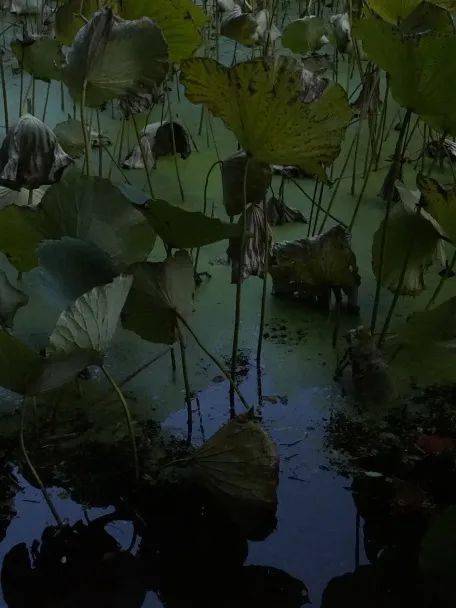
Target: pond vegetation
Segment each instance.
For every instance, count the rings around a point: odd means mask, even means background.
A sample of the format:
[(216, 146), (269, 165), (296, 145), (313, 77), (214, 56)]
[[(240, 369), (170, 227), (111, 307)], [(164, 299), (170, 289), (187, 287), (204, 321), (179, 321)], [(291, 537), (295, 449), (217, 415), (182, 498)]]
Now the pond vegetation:
[(440, 0), (2, 0), (0, 18), (1, 145), (0, 150), (0, 508), (1, 602), (5, 607), (297, 608), (310, 602), (321, 607), (451, 608), (456, 600), (452, 579), (456, 557), (456, 248), (456, 1)]

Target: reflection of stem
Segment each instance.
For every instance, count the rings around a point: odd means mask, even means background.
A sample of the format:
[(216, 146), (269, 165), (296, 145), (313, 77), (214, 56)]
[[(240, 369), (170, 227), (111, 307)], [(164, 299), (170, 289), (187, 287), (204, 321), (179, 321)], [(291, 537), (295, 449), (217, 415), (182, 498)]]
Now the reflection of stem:
[(87, 131), (85, 116), (85, 106), (86, 96), (87, 80), (84, 80), (80, 107), (80, 116), (84, 142), (85, 151), (86, 167), (86, 175), (90, 177), (90, 148), (89, 141), (90, 135)]
[(257, 366), (260, 367), (261, 363), (261, 358), (263, 338), (266, 310), (267, 284), (268, 279), (269, 261), (270, 250), (269, 227), (267, 213), (267, 206), (266, 197), (263, 200), (264, 229), (265, 249), (263, 274), (264, 273), (263, 279), (262, 292), (261, 305), (260, 326), (259, 331), (257, 351)]
[[(247, 203), (247, 179), (250, 157), (248, 156), (245, 163), (243, 183), (243, 194), (242, 229), (239, 247), (239, 256), (238, 273), (236, 289), (235, 314), (231, 363), (231, 378), (235, 379), (237, 363), (240, 324), (242, 291), (245, 247), (246, 239), (247, 217), (246, 213)], [(231, 385), (230, 394), (230, 404), (232, 413), (234, 413), (234, 389)]]
[[(448, 279), (448, 276), (442, 276), (429, 301), (424, 310), (429, 310), (429, 309), (435, 301), (440, 293), (444, 285)], [(447, 270), (450, 275), (453, 269), (456, 264), (456, 249), (455, 251), (449, 266)]]
[(180, 314), (176, 312), (177, 318), (186, 328), (202, 351), (210, 358), (230, 384), (234, 392), (235, 392), (246, 409), (251, 409), (240, 391), (234, 379), (225, 368), (218, 358), (214, 355), (203, 345), (198, 337), (186, 320)]
[(141, 155), (145, 169), (148, 184), (151, 198), (152, 200), (156, 199), (153, 191), (150, 173), (148, 164), (141, 137), (140, 136), (134, 114), (132, 112), (131, 116), (133, 123), (136, 136), (138, 143), (140, 149)]
[(134, 457), (135, 477), (136, 481), (140, 480), (139, 479), (139, 464), (136, 441), (131, 414), (130, 410), (124, 395), (112, 376), (106, 368), (102, 364), (101, 368), (105, 376), (109, 382), (116, 393), (123, 407), (128, 427)]
[(49, 508), (58, 526), (62, 528), (63, 523), (42, 481), (29, 456), (25, 445), (24, 432), (26, 409), (26, 398), (24, 397), (22, 406), (20, 430), (20, 444), (23, 455), (37, 484), (38, 485)]
[(188, 374), (186, 354), (186, 348), (181, 331), (180, 330), (179, 325), (177, 325), (179, 345), (180, 349), (182, 371), (183, 375), (186, 398), (187, 412), (187, 426), (188, 430), (187, 435), (187, 445), (191, 445), (193, 423), (192, 416), (192, 399), (190, 386)]
[[(372, 335), (375, 331), (376, 323), (377, 320), (382, 282), (385, 249), (386, 243), (386, 238), (394, 190), (395, 189), (390, 189), (387, 197), (385, 214), (382, 230), (379, 257), (378, 275), (370, 328)], [(400, 133), (396, 145), (393, 163), (401, 163), (402, 161), (404, 137), (411, 117), (411, 111), (407, 110), (406, 114), (402, 122)]]

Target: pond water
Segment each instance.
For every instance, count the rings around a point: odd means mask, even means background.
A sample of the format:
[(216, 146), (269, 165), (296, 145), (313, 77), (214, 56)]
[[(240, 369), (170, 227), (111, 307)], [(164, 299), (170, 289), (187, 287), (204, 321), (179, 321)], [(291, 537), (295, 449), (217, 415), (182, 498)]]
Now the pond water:
[[(133, 559), (116, 561), (97, 591), (84, 578), (91, 573), (82, 566), (65, 592), (51, 576), (59, 572), (53, 560), (66, 560), (65, 551), (41, 540), (44, 530), (55, 523), (40, 491), (32, 484), (27, 467), (12, 446), (18, 434), (17, 398), (5, 392), (0, 406), (3, 438), (1, 448), (6, 472), (2, 474), (5, 490), (0, 557), (3, 566), (0, 605), (11, 608), (23, 606), (166, 607), (297, 607), (304, 604), (307, 592), (313, 606), (321, 607), (323, 593), (331, 580), (369, 563), (364, 548), (363, 523), (352, 495), (352, 478), (334, 464), (343, 459), (328, 439), (328, 427), (334, 412), (354, 410), (353, 399), (334, 378), (336, 366), (345, 349), (344, 331), (369, 322), (376, 285), (371, 263), (371, 240), (384, 214), (384, 202), (377, 195), (389, 168), (399, 108), (391, 101), (386, 122), (392, 129), (383, 149), (380, 168), (370, 177), (351, 241), (362, 279), (359, 296), (360, 316), (342, 313), (337, 348), (331, 345), (337, 316), (299, 302), (274, 297), (268, 287), (266, 329), (261, 370), (261, 395), (255, 358), (258, 335), (262, 282), (251, 277), (244, 286), (240, 343), (242, 358), (240, 386), (248, 402), (256, 405), (266, 430), (277, 445), (280, 461), (276, 528), (260, 540), (239, 540), (245, 554), (239, 559), (225, 519), (200, 531), (201, 522), (190, 514), (184, 522), (202, 533), (195, 560), (204, 554), (208, 564), (213, 550), (214, 572), (227, 568), (214, 597), (209, 574), (190, 563), (191, 578), (183, 580), (178, 554), (190, 555), (193, 538), (186, 527), (182, 537), (170, 538), (169, 547), (175, 557), (157, 565), (156, 554), (166, 554), (167, 530), (156, 540), (137, 534), (130, 519), (113, 518), (104, 528)], [(90, 466), (72, 465), (71, 441), (75, 439), (79, 456), (86, 449), (91, 458), (107, 459), (114, 470), (122, 457), (118, 447), (126, 432), (118, 403), (109, 397), (109, 388), (100, 374), (89, 382), (83, 381), (76, 414), (69, 411), (69, 401), (54, 406), (54, 412), (32, 415), (26, 424), (37, 425), (32, 438), (33, 452), (59, 515), (70, 525), (111, 515), (124, 499), (121, 478), (118, 496), (110, 478), (104, 489), (103, 478), (94, 481)], [(151, 345), (120, 327), (106, 363), (114, 377), (123, 380), (157, 355), (164, 355), (127, 382), (124, 390), (139, 428), (160, 428), (168, 436), (187, 439), (187, 412), (180, 362), (173, 372), (167, 347)], [(205, 177), (212, 163), (237, 151), (235, 139), (219, 120), (203, 115), (202, 132), (198, 134), (201, 111), (186, 100), (183, 87), (175, 83), (170, 95), (174, 114), (191, 131), (195, 146), (188, 160), (177, 160), (186, 200), (181, 202), (173, 158), (161, 158), (151, 176), (156, 196), (188, 210), (202, 210)], [(196, 291), (192, 325), (202, 342), (226, 362), (230, 352), (234, 316), (235, 286), (230, 283), (231, 268), (226, 261), (226, 243), (203, 247), (199, 269), (208, 273)], [(192, 402), (192, 445), (199, 446), (229, 420), (229, 385), (189, 337), (187, 351), (191, 388), (196, 397)], [(17, 313), (14, 334), (38, 349), (44, 347), (61, 311), (71, 303), (71, 298), (45, 269), (38, 268), (22, 275), (21, 283), (31, 302)], [(398, 353), (391, 366), (399, 394), (407, 398), (412, 387), (452, 381), (455, 360)], [(437, 264), (428, 272), (428, 289), (421, 297), (400, 299), (392, 320), (393, 330), (402, 324), (410, 312), (424, 307), (439, 279)], [(73, 103), (65, 90), (62, 104), (59, 84), (52, 82), (47, 109), (47, 121), (51, 128), (73, 113)], [(22, 568), (17, 548), (22, 542), (33, 557), (47, 549), (48, 562), (43, 561), (44, 582), (35, 583)], [(347, 224), (357, 201), (351, 193), (351, 168), (334, 203), (333, 214)], [(214, 216), (225, 219), (220, 176), (217, 169), (209, 181), (208, 200)], [(288, 181), (285, 191), (285, 202), (309, 216), (311, 204), (297, 185)], [(298, 223), (274, 228), (275, 241), (307, 237), (307, 225)], [(115, 553), (108, 541), (94, 535), (84, 548), (88, 565), (99, 550), (105, 557)], [(6, 68), (10, 114), (18, 115), (20, 78)], [(119, 125), (109, 106), (101, 115), (102, 131), (114, 142)], [(360, 192), (368, 129), (362, 131), (355, 189)], [(350, 126), (333, 175), (338, 175), (358, 126)], [(127, 177), (135, 189), (147, 190), (144, 171), (127, 171)], [(35, 91), (38, 116), (43, 109), (47, 86), (37, 80)], [(219, 50), (219, 58), (229, 64), (233, 51), (232, 43), (224, 39)], [(114, 183), (123, 183), (123, 176), (104, 153), (104, 174), (110, 166)], [(383, 289), (378, 324), (383, 323), (392, 295)], [(405, 164), (404, 183), (414, 188), (414, 162)], [(419, 128), (410, 145), (410, 159), (421, 147)], [(14, 281), (17, 273), (2, 254), (1, 266)], [(299, 187), (312, 197), (313, 181), (299, 178)], [(456, 294), (453, 283), (445, 286), (437, 302)], [(444, 181), (450, 181), (448, 166), (434, 173)], [(164, 259), (164, 249), (158, 244), (151, 259)], [(231, 599), (229, 587), (240, 585), (239, 599)], [(126, 148), (134, 144), (134, 129), (129, 125)], [(56, 592), (47, 596), (39, 585), (55, 585)], [(347, 67), (341, 59), (339, 78), (345, 83)], [(50, 438), (49, 416), (54, 416), (54, 438)], [(153, 500), (146, 514), (153, 521), (155, 517)], [(26, 587), (37, 588), (37, 605)], [(60, 450), (58, 442), (71, 436), (68, 446)], [(89, 423), (80, 431), (80, 412)], [(149, 120), (161, 120), (159, 106)], [(94, 152), (92, 169), (98, 170), (98, 156)], [(274, 176), (273, 187), (277, 191), (281, 179)], [(324, 191), (323, 204), (328, 202), (331, 193)], [(58, 458), (53, 464), (45, 449)], [(40, 438), (40, 423), (47, 429)], [(357, 82), (350, 81), (351, 92)]]

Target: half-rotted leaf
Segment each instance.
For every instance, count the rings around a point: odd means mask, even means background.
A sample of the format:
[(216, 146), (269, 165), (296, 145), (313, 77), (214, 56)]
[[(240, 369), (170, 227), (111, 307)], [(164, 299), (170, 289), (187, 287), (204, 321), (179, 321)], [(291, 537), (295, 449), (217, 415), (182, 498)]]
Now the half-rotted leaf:
[(430, 214), (441, 228), (444, 234), (456, 245), (456, 188), (446, 188), (441, 185), (435, 180), (420, 174), (417, 178), (417, 185), (421, 192), (422, 197), (421, 202), (425, 211)]
[(317, 51), (328, 41), (327, 35), (329, 27), (326, 21), (322, 18), (313, 16), (310, 16), (290, 22), (285, 28), (282, 35), (282, 45), (290, 49), (293, 53), (305, 54)]
[(199, 247), (227, 239), (240, 237), (240, 226), (223, 222), (218, 219), (209, 217), (200, 212), (191, 212), (170, 204), (163, 200), (154, 200), (149, 203), (141, 210), (156, 232), (166, 244), (173, 248), (184, 249)]
[(156, 343), (173, 344), (177, 337), (177, 331), (178, 315), (186, 318), (191, 314), (194, 289), (194, 273), (191, 259), (187, 252), (179, 251), (172, 257), (168, 258), (165, 262), (151, 263), (145, 262), (133, 265), (130, 270), (134, 277), (134, 284), (127, 301), (123, 317), (124, 327), (133, 331), (146, 340)]
[(38, 209), (34, 211), (27, 208), (9, 207), (0, 211), (0, 247), (19, 271), (27, 271), (37, 265), (36, 247), (42, 240), (59, 239), (65, 236), (77, 238), (92, 243), (111, 257), (115, 265), (121, 269), (134, 262), (146, 259), (153, 247), (155, 240), (155, 233), (145, 218), (109, 180), (95, 177), (70, 176), (59, 184), (48, 189)]
[(308, 174), (326, 180), (325, 168), (339, 155), (341, 142), (352, 114), (348, 104), (345, 91), (338, 85), (329, 86), (319, 99), (311, 103), (300, 102), (301, 88), (301, 71), (297, 62), (291, 58), (281, 57), (275, 60), (254, 60), (238, 64), (230, 69), (211, 59), (194, 58), (183, 62), (182, 81), (186, 87), (187, 96), (193, 103), (204, 103), (214, 115), (220, 117), (235, 134), (243, 148), (258, 161), (267, 164), (293, 165), (299, 167)]
[(95, 13), (93, 17), (78, 33), (68, 54), (67, 63), (64, 68), (64, 79), (74, 100), (81, 101), (84, 83), (86, 83), (85, 101), (88, 106), (97, 107), (110, 100), (125, 95), (153, 91), (163, 82), (168, 70), (168, 50), (161, 31), (149, 18), (142, 18), (135, 21), (127, 21), (114, 16), (110, 8)]
[(259, 423), (244, 415), (236, 418), (225, 425), (199, 449), (193, 453), (184, 466), (195, 480), (203, 486), (249, 535), (258, 527), (259, 521), (262, 517), (275, 513), (277, 507), (278, 457), (275, 445)]
[(84, 294), (74, 302), (72, 306), (66, 310), (60, 315), (55, 328), (50, 337), (48, 354), (70, 354), (78, 350), (97, 352), (101, 358), (109, 347), (116, 331), (122, 311), (133, 281), (133, 277), (121, 275), (106, 285), (96, 287)]
[(15, 315), (17, 311), (28, 303), (29, 299), (27, 295), (12, 284), (3, 270), (0, 270), (0, 324), (4, 327), (12, 327)]
[(11, 48), (18, 62), (18, 65), (37, 79), (49, 82), (51, 80), (60, 80), (62, 73), (62, 66), (64, 59), (59, 42), (55, 39), (47, 38), (43, 36), (32, 37), (22, 40), (16, 39), (11, 44)]
[[(425, 289), (424, 275), (427, 269), (441, 254), (441, 234), (430, 219), (418, 209), (419, 194), (409, 193), (399, 184), (399, 191), (401, 198), (391, 213), (387, 225), (383, 258), (383, 265), (380, 279), (380, 270), (381, 250), (385, 221), (383, 221), (374, 236), (372, 251), (372, 262), (374, 274), (381, 284), (394, 293), (399, 289), (400, 295), (416, 295)], [(413, 235), (413, 246), (409, 252), (409, 246), (411, 235)], [(406, 270), (401, 282), (401, 277), (407, 260)]]
[(154, 21), (162, 31), (169, 48), (169, 55), (172, 62), (177, 63), (191, 56), (199, 47), (202, 43), (200, 30), (207, 22), (207, 18), (202, 9), (190, 0), (125, 0), (123, 4), (122, 15), (127, 19), (138, 19), (143, 16), (148, 17)]

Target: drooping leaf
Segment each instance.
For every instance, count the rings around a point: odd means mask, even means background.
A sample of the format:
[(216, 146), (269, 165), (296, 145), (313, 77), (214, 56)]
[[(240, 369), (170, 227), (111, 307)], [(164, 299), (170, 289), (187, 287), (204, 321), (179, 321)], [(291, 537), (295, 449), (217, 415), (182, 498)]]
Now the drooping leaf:
[(141, 210), (158, 235), (172, 248), (185, 249), (204, 246), (221, 240), (240, 237), (240, 226), (223, 222), (218, 219), (209, 217), (200, 212), (191, 212), (170, 204), (163, 200), (155, 200), (150, 202)]
[(325, 169), (339, 154), (341, 141), (351, 116), (345, 91), (338, 85), (329, 86), (319, 99), (312, 103), (299, 102), (301, 92), (301, 74), (295, 59), (282, 57), (273, 61), (253, 60), (228, 68), (211, 59), (194, 58), (183, 63), (182, 81), (186, 87), (186, 95), (193, 103), (204, 103), (214, 115), (220, 117), (235, 134), (243, 148), (258, 161), (268, 164), (296, 165), (310, 175), (326, 180)]
[(4, 271), (0, 269), (0, 324), (4, 327), (12, 327), (15, 315), (19, 309), (27, 304), (29, 300), (27, 295), (12, 284)]
[(19, 120), (7, 133), (3, 141), (0, 151), (0, 184), (18, 190), (23, 187), (31, 189), (46, 185), (53, 184), (59, 181), (64, 171), (73, 161), (62, 149), (51, 129), (35, 116), (25, 114)]
[(145, 159), (148, 167), (155, 168), (158, 158), (176, 153), (180, 155), (182, 159), (186, 159), (191, 153), (191, 147), (189, 137), (186, 130), (182, 125), (175, 121), (172, 122), (164, 121), (149, 124), (142, 130), (140, 141), (127, 156), (123, 163), (123, 167), (134, 169), (143, 169)]
[(148, 17), (157, 23), (158, 27), (162, 30), (169, 49), (169, 55), (172, 62), (177, 63), (191, 56), (202, 43), (200, 30), (207, 23), (207, 18), (202, 9), (190, 0), (125, 0), (123, 4), (122, 15), (127, 19), (138, 19), (143, 16)]
[(67, 118), (69, 119), (56, 125), (54, 133), (63, 149), (70, 155), (74, 157), (83, 156), (85, 147), (84, 134), (81, 122), (71, 118)]
[(48, 189), (39, 208), (35, 211), (12, 206), (0, 211), (0, 246), (18, 270), (27, 271), (37, 265), (36, 247), (43, 239), (58, 239), (66, 236), (88, 241), (109, 255), (120, 269), (134, 262), (146, 259), (153, 247), (155, 239), (155, 233), (145, 218), (109, 180), (95, 177), (69, 176), (68, 178)]
[(27, 72), (36, 78), (47, 82), (54, 80), (61, 80), (62, 66), (64, 59), (59, 42), (53, 39), (40, 36), (22, 40), (16, 39), (11, 44), (11, 48), (18, 62), (19, 67), (21, 67)]
[(420, 174), (417, 178), (417, 183), (422, 195), (422, 204), (425, 211), (430, 214), (441, 228), (446, 236), (456, 245), (456, 188), (445, 188), (432, 178)]
[[(387, 225), (384, 248), (382, 272), (380, 276), (381, 251), (385, 221), (383, 221), (374, 236), (372, 251), (372, 260), (373, 270), (377, 280), (381, 280), (381, 284), (394, 293), (399, 289), (400, 295), (416, 295), (425, 289), (424, 274), (428, 267), (442, 254), (441, 247), (441, 234), (431, 220), (417, 207), (419, 200), (419, 194), (410, 193), (399, 184), (399, 191), (401, 198), (391, 213)], [(409, 251), (410, 235), (414, 236), (411, 250)], [(404, 266), (407, 261), (406, 269), (401, 282)]]
[(48, 350), (48, 354), (70, 354), (78, 350), (95, 351), (101, 358), (109, 347), (113, 338), (119, 322), (120, 316), (134, 279), (130, 276), (121, 275), (106, 285), (96, 287), (84, 294), (74, 302), (72, 306), (60, 315), (55, 328), (50, 337)]
[(276, 447), (259, 423), (246, 416), (239, 416), (225, 425), (210, 439), (189, 458), (186, 467), (194, 478), (222, 505), (248, 534), (257, 527), (262, 516), (275, 513), (277, 507), (278, 457)]
[(249, 204), (263, 201), (266, 196), (267, 190), (270, 185), (272, 176), (270, 166), (258, 162), (253, 158), (248, 158), (244, 151), (240, 151), (222, 161), (221, 167), (223, 194), (223, 201), (226, 211), (229, 216), (233, 216), (242, 213), (244, 202), (244, 177), (246, 182), (246, 203)]
[(451, 33), (447, 33), (428, 31), (425, 35), (409, 33), (374, 16), (358, 21), (355, 27), (357, 36), (362, 40), (364, 50), (368, 57), (389, 74), (392, 95), (398, 103), (419, 115), (433, 127), (449, 134), (456, 134), (456, 93), (454, 87), (449, 87), (448, 83), (456, 79), (456, 37)]
[(123, 317), (124, 327), (133, 331), (146, 340), (158, 343), (173, 344), (177, 337), (178, 314), (186, 319), (191, 314), (193, 294), (195, 288), (193, 267), (191, 259), (187, 252), (179, 251), (172, 257), (168, 258), (165, 262), (151, 263), (145, 262), (133, 265), (130, 270), (134, 277), (134, 284), (126, 304)]
[(324, 19), (313, 16), (309, 16), (290, 22), (283, 31), (282, 38), (282, 45), (290, 49), (293, 53), (305, 54), (317, 51), (327, 42), (328, 25)]
[(74, 100), (81, 101), (84, 83), (86, 83), (85, 101), (88, 106), (97, 107), (112, 99), (136, 93), (153, 91), (163, 82), (168, 70), (168, 50), (161, 31), (149, 18), (142, 18), (135, 21), (125, 21), (113, 15), (111, 9), (105, 9), (96, 13), (90, 21), (78, 32), (68, 54), (67, 63), (64, 68), (64, 79)]

